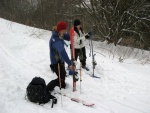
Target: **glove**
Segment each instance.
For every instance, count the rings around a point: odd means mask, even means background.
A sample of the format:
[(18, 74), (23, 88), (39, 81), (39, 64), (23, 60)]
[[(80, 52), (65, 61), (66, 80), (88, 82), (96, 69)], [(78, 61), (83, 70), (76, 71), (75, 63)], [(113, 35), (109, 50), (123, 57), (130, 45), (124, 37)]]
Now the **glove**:
[(87, 39), (89, 39), (90, 38), (89, 34), (84, 37)]
[(69, 67), (71, 71), (75, 71), (75, 66), (71, 65)]

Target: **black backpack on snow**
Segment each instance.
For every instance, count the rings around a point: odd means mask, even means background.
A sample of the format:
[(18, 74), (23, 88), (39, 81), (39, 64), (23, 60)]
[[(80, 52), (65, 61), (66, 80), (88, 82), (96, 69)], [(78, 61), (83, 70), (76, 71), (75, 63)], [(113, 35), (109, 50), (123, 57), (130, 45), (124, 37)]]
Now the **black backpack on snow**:
[(57, 99), (52, 95), (51, 96), (50, 92), (48, 92), (45, 82), (45, 81), (44, 79), (39, 77), (36, 77), (32, 79), (32, 80), (27, 87), (26, 94), (27, 92), (27, 96), (30, 101), (35, 103), (44, 104), (50, 101), (50, 99), (53, 99), (52, 107), (53, 107), (53, 103), (57, 104), (55, 103), (57, 103)]

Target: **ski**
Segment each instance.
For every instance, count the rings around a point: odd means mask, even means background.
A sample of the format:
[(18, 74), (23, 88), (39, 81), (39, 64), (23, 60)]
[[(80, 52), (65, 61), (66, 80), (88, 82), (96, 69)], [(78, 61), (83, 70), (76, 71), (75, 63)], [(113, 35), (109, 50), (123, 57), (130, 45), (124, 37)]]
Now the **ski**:
[(88, 73), (84, 72), (91, 77), (100, 79), (101, 78), (92, 74)]
[[(88, 102), (84, 100), (76, 98), (71, 97), (65, 94), (63, 94), (61, 95), (66, 97), (69, 98), (70, 98), (70, 100), (75, 102), (80, 103), (85, 106), (90, 107), (92, 107), (96, 104), (89, 102)], [(62, 94), (60, 92), (55, 92), (54, 95), (57, 94)]]
[(88, 103), (82, 100), (75, 98), (71, 98), (72, 101), (79, 103), (81, 103), (86, 106), (91, 107), (95, 105), (94, 103)]
[(101, 78), (99, 77), (94, 75), (94, 71), (95, 67), (97, 64), (95, 60), (95, 55), (97, 54), (94, 54), (93, 49), (92, 35), (92, 28), (90, 34), (89, 47), (90, 45), (90, 50), (89, 57), (90, 57), (92, 53), (92, 60), (93, 72), (92, 77), (95, 78)]
[[(70, 32), (70, 36), (71, 50), (71, 54), (72, 64), (75, 68), (75, 56), (74, 43), (74, 37), (73, 39), (74, 33), (74, 27), (71, 28), (69, 34)], [(73, 92), (76, 91), (76, 81), (78, 80), (77, 77), (76, 70), (77, 69), (73, 70)]]

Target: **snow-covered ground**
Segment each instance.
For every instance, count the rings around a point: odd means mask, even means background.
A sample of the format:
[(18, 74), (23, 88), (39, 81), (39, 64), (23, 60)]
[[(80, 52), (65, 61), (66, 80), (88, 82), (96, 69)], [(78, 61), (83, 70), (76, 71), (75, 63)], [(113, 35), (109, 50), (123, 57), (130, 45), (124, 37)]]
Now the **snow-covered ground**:
[[(51, 109), (51, 101), (43, 106), (32, 103), (25, 99), (26, 93), (26, 88), (29, 83), (34, 76), (39, 76), (45, 79), (46, 83), (56, 78), (56, 74), (52, 73), (49, 67), (50, 62), (49, 59), (49, 39), (51, 35), (51, 32), (30, 27), (19, 24), (5, 20), (0, 18), (0, 113), (150, 113), (150, 64), (150, 52), (141, 50), (118, 46), (116, 47), (113, 45), (108, 45), (104, 42), (94, 42), (94, 53), (96, 53), (96, 57), (97, 65), (95, 71), (95, 75), (101, 77), (101, 79), (93, 78), (88, 75), (92, 73), (92, 58), (88, 56), (90, 51), (87, 40), (87, 65), (90, 69), (90, 72), (83, 70), (82, 71), (81, 94), (80, 91), (80, 81), (77, 82), (77, 91), (72, 93), (72, 77), (68, 76), (66, 79), (69, 88), (61, 91), (70, 96), (82, 99), (91, 102), (95, 103), (95, 106), (89, 107), (84, 106), (80, 103), (76, 103), (72, 101), (66, 97), (62, 97), (62, 105), (61, 102), (61, 95), (54, 95), (58, 98), (58, 103)], [(122, 63), (118, 62), (120, 57), (124, 59)], [(69, 55), (70, 53), (69, 48), (66, 48)], [(59, 91), (59, 88), (55, 88), (56, 91)], [(79, 64), (78, 62), (77, 68), (79, 68)]]

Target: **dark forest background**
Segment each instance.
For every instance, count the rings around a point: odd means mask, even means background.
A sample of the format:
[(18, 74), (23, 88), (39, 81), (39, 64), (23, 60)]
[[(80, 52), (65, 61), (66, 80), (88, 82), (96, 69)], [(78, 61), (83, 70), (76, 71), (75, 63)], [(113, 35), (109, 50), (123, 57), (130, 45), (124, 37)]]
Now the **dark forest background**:
[(68, 30), (73, 25), (73, 21), (77, 18), (81, 20), (82, 26), (86, 32), (92, 29), (94, 40), (99, 40), (103, 41), (106, 40), (110, 43), (133, 47), (148, 50), (150, 50), (150, 0), (0, 0), (0, 17), (9, 20), (23, 24), (39, 28), (48, 30), (52, 30), (53, 26), (55, 26), (57, 22), (61, 20), (67, 22)]

